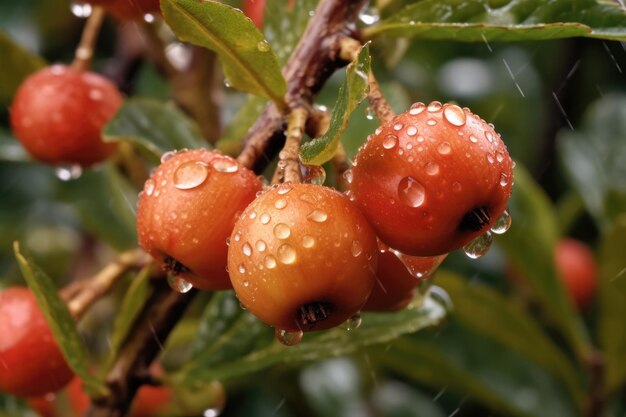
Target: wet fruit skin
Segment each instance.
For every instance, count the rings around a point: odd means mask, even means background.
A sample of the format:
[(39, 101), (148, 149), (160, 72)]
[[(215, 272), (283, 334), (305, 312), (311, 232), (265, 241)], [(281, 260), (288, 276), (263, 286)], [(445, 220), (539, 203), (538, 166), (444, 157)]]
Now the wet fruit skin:
[(160, 14), (160, 5), (159, 0), (89, 0), (90, 3), (94, 5), (101, 6), (109, 13), (119, 19), (124, 20), (136, 20), (143, 19), (146, 14)]
[(257, 27), (257, 28), (262, 29), (263, 27), (264, 18), (265, 0), (244, 0), (243, 5), (243, 11), (252, 21)]
[[(423, 279), (428, 279), (445, 258), (446, 254), (434, 257), (414, 257), (401, 255), (401, 258), (390, 250), (386, 248), (380, 251), (378, 258), (378, 265), (375, 284), (369, 297), (362, 311), (395, 311), (403, 309), (413, 300), (416, 288)], [(416, 274), (412, 274), (409, 269)]]
[(590, 248), (582, 242), (571, 238), (564, 238), (557, 245), (554, 252), (556, 266), (559, 273), (571, 298), (580, 310), (589, 305), (593, 299), (598, 278), (597, 265), (593, 254)]
[(262, 184), (253, 172), (241, 166), (233, 159), (214, 151), (202, 150), (193, 150), (178, 153), (161, 164), (146, 183), (138, 201), (137, 226), (140, 245), (167, 271), (189, 282), (199, 289), (216, 290), (232, 288), (226, 269), (227, 255), (227, 239), (230, 235), (237, 217), (262, 188)]
[(11, 287), (0, 291), (0, 391), (22, 397), (40, 396), (60, 389), (70, 381), (73, 375), (56, 343), (45, 319), (37, 304), (34, 296), (28, 288)]
[(380, 239), (390, 246), (406, 254), (420, 256), (435, 256), (457, 249), (488, 230), (504, 211), (511, 191), (513, 177), (512, 162), (505, 146), (492, 127), (466, 109), (453, 105), (434, 102), (428, 106), (418, 103), (377, 130), (358, 152), (352, 172), (351, 195), (373, 226)]
[(34, 159), (51, 164), (76, 164), (88, 166), (106, 159), (116, 148), (116, 144), (102, 142), (101, 129), (114, 115), (122, 104), (122, 96), (116, 87), (107, 79), (93, 72), (85, 71), (62, 65), (54, 65), (42, 69), (28, 77), (17, 91), (10, 109), (10, 117), (12, 128), (16, 136)]
[(336, 326), (356, 314), (365, 302), (373, 286), (378, 251), (375, 235), (364, 217), (345, 195), (326, 187), (316, 185), (285, 183), (268, 191), (256, 199), (244, 212), (237, 222), (231, 236), (228, 262), (232, 283), (240, 302), (261, 320), (277, 329), (289, 331), (305, 331), (320, 330)]

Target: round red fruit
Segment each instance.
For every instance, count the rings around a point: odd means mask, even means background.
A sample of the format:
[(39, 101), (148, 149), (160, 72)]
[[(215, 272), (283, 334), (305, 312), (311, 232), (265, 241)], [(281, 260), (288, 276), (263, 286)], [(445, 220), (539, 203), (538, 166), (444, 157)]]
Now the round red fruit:
[(582, 242), (571, 238), (567, 238), (560, 241), (555, 248), (555, 264), (560, 275), (571, 298), (580, 310), (589, 305), (594, 296), (595, 290), (597, 283), (597, 265), (593, 254), (590, 248)]
[(428, 106), (417, 102), (410, 109), (379, 128), (358, 152), (352, 173), (351, 194), (374, 228), (382, 241), (406, 254), (420, 256), (432, 256), (444, 254), (461, 247), (480, 235), (488, 231), (505, 211), (513, 180), (512, 161), (500, 137), (489, 124), (470, 112), (455, 105), (432, 102)]
[(168, 273), (201, 289), (214, 290), (231, 288), (226, 266), (227, 258), (227, 239), (230, 235), (237, 217), (262, 189), (262, 184), (253, 172), (238, 164), (234, 159), (214, 151), (202, 150), (192, 150), (167, 153), (158, 168), (146, 182), (138, 204), (137, 225), (140, 244)]
[(159, 0), (89, 0), (89, 3), (103, 7), (109, 13), (119, 19), (124, 20), (132, 20), (145, 19), (147, 15), (160, 14), (160, 5)]
[(232, 283), (238, 298), (245, 307), (263, 321), (279, 330), (294, 332), (326, 329), (342, 323), (357, 313), (366, 301), (374, 283), (377, 254), (377, 244), (375, 235), (364, 217), (345, 195), (326, 187), (316, 185), (285, 183), (268, 191), (259, 197), (246, 209), (237, 222), (230, 240), (228, 262)]
[(60, 389), (70, 381), (73, 375), (65, 360), (39, 307), (32, 292), (26, 288), (12, 287), (0, 292), (0, 391), (22, 397), (40, 396)]

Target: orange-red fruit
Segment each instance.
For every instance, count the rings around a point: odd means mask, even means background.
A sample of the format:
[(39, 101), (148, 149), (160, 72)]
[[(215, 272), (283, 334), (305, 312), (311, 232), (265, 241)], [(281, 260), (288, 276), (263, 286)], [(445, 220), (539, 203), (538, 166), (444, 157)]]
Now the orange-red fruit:
[(77, 164), (88, 166), (101, 161), (108, 157), (116, 148), (116, 144), (103, 142), (101, 132), (104, 125), (110, 120), (120, 107), (123, 99), (117, 88), (107, 79), (95, 73), (61, 65), (54, 65), (45, 68), (29, 76), (18, 89), (10, 109), (11, 125), (16, 136), (31, 155), (37, 160), (51, 164)]
[(65, 360), (31, 291), (25, 288), (11, 287), (0, 292), (0, 391), (23, 397), (39, 396), (59, 390), (69, 382), (73, 375)]
[(243, 11), (252, 21), (259, 29), (263, 29), (264, 13), (266, 0), (244, 0), (243, 5)]
[(92, 4), (101, 6), (108, 12), (117, 18), (123, 20), (134, 20), (143, 19), (146, 14), (156, 14), (160, 13), (160, 5), (159, 0), (87, 0)]
[(166, 154), (161, 165), (146, 182), (138, 204), (137, 225), (140, 244), (166, 271), (202, 289), (213, 290), (226, 289), (231, 287), (226, 267), (227, 257), (227, 239), (230, 235), (237, 217), (263, 187), (253, 172), (240, 165), (233, 159), (214, 151), (202, 150), (192, 150)]
[(326, 329), (340, 324), (358, 312), (365, 302), (374, 284), (378, 249), (375, 235), (364, 217), (345, 195), (326, 187), (316, 185), (286, 183), (268, 191), (256, 199), (239, 218), (231, 235), (228, 262), (232, 282), (238, 298), (245, 307), (263, 321), (277, 329), (289, 331), (306, 331)]
[(430, 278), (432, 274), (445, 258), (446, 255), (431, 257), (419, 257), (397, 254), (386, 247), (379, 252), (376, 281), (369, 297), (362, 311), (396, 311), (404, 308), (413, 300), (416, 288), (423, 279)]
[(374, 228), (382, 241), (406, 254), (420, 256), (432, 256), (447, 253), (462, 246), (490, 229), (505, 210), (511, 191), (513, 176), (511, 159), (500, 137), (491, 126), (468, 110), (452, 104), (434, 102), (427, 106), (421, 103), (414, 104), (410, 109), (379, 128), (358, 152), (352, 173), (351, 194)]
[(597, 265), (593, 254), (590, 248), (582, 242), (571, 238), (567, 238), (560, 241), (555, 248), (555, 264), (560, 275), (571, 298), (576, 304), (581, 309), (589, 305), (594, 296), (597, 280)]

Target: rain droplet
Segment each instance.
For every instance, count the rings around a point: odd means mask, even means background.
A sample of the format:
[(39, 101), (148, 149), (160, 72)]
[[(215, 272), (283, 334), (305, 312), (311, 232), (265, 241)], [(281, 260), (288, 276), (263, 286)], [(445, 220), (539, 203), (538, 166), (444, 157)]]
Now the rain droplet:
[(246, 242), (246, 243), (243, 244), (242, 249), (243, 253), (247, 256), (251, 256), (252, 252), (252, 248), (250, 244)]
[(383, 143), (383, 147), (386, 149), (391, 149), (397, 145), (398, 137), (395, 135), (387, 135), (384, 140)]
[(229, 158), (220, 158), (212, 161), (211, 164), (217, 171), (227, 173), (233, 173), (238, 171), (239, 167), (236, 161)]
[(279, 223), (274, 227), (273, 231), (275, 236), (280, 239), (285, 239), (289, 237), (291, 233), (289, 226), (283, 223)]
[(244, 265), (245, 264), (239, 264), (238, 268), (237, 269), (240, 274), (244, 274), (246, 273), (246, 269)]
[(254, 219), (255, 219), (257, 215), (256, 212), (255, 213), (254, 211), (249, 214), (249, 219), (253, 220)]
[(492, 164), (496, 161), (495, 160), (492, 154), (488, 153), (490, 154), (487, 154), (487, 159), (490, 164)]
[(487, 231), (473, 240), (466, 244), (463, 248), (464, 251), (467, 256), (473, 259), (476, 259), (486, 254), (490, 247), (493, 241), (493, 236), (491, 232)]
[(463, 126), (466, 122), (466, 115), (464, 111), (459, 106), (455, 105), (447, 105), (444, 109), (444, 118), (450, 123), (455, 126)]
[(168, 275), (167, 280), (169, 286), (175, 291), (181, 293), (187, 293), (193, 288), (192, 284), (187, 281), (181, 277), (177, 276)]
[(318, 209), (317, 209), (313, 211), (306, 217), (310, 220), (318, 223), (322, 223), (326, 221), (328, 217), (327, 213), (325, 211)]
[(308, 235), (305, 235), (302, 239), (302, 246), (305, 248), (312, 248), (315, 244), (315, 240), (312, 236)]
[(292, 190), (292, 186), (288, 183), (282, 183), (277, 189), (277, 194), (282, 195), (284, 195), (288, 193)]
[(306, 194), (302, 194), (299, 196), (300, 200), (301, 200), (310, 204), (317, 204), (317, 202), (314, 196), (304, 193)]
[(296, 260), (297, 255), (295, 249), (291, 245), (287, 244), (283, 244), (277, 248), (277, 256), (280, 262), (284, 264), (293, 264)]
[(351, 331), (355, 330), (359, 328), (362, 322), (362, 318), (360, 314), (361, 313), (356, 313), (351, 317), (343, 323), (342, 327), (347, 331)]
[(427, 123), (429, 126), (433, 126), (437, 124), (437, 121), (433, 119), (429, 119), (427, 122)]
[(503, 188), (504, 187), (507, 185), (508, 185), (508, 178), (506, 174), (505, 173), (501, 173), (500, 180), (500, 184)]
[(265, 225), (269, 223), (271, 219), (271, 217), (269, 214), (265, 213), (263, 213), (262, 215), (261, 213), (260, 220), (261, 224)]
[(159, 162), (164, 163), (173, 157), (177, 154), (177, 151), (173, 150), (174, 151), (168, 151), (162, 154), (162, 155)]
[(492, 142), (493, 140), (493, 136), (491, 132), (487, 131), (485, 134), (486, 137), (489, 142)]
[(308, 183), (316, 185), (321, 185), (325, 183), (326, 177), (326, 172), (322, 166), (308, 165), (303, 164), (301, 167), (301, 171), (304, 183)]
[(432, 112), (431, 113), (440, 111), (442, 109), (442, 105), (441, 102), (437, 101), (434, 101), (430, 103), (427, 108), (428, 112)]
[(279, 199), (275, 201), (274, 206), (278, 209), (282, 209), (286, 207), (287, 205), (287, 201), (284, 199)]
[[(374, 113), (371, 107), (369, 106), (367, 106), (365, 110), (366, 119), (369, 120), (373, 120), (374, 118)], [(378, 131), (376, 134), (380, 133), (377, 128), (377, 132)]]
[(452, 148), (449, 142), (444, 142), (440, 144), (437, 149), (440, 154), (445, 155), (450, 154), (452, 150)]
[(440, 170), (439, 165), (435, 162), (430, 162), (425, 165), (425, 172), (429, 175), (433, 176), (438, 174)]
[(73, 15), (79, 18), (86, 18), (90, 16), (92, 12), (92, 7), (89, 3), (73, 2), (70, 7), (71, 11)]
[(476, 136), (471, 135), (470, 134), (469, 139), (472, 143), (476, 143), (478, 142), (478, 138), (474, 137)]
[(80, 165), (70, 165), (66, 166), (60, 166), (55, 169), (55, 174), (58, 179), (62, 181), (68, 181), (77, 179), (81, 177), (82, 173), (82, 169)]
[(429, 288), (428, 292), (432, 299), (442, 306), (443, 306), (446, 312), (450, 312), (453, 311), (454, 307), (452, 300), (447, 292), (442, 288), (438, 286), (434, 285)]
[(409, 126), (406, 131), (407, 135), (409, 136), (413, 136), (417, 134), (418, 130), (415, 126)]
[(509, 229), (512, 223), (512, 219), (508, 210), (505, 210), (501, 216), (496, 220), (491, 230), (494, 234), (502, 234), (506, 233)]
[(182, 164), (176, 169), (173, 175), (174, 186), (179, 189), (184, 190), (196, 188), (202, 184), (207, 178), (209, 174), (208, 166), (204, 162), (196, 161), (190, 161)]
[(244, 280), (243, 283), (244, 287), (248, 287), (249, 286), (249, 282), (248, 280)]
[(147, 13), (143, 16), (143, 20), (147, 23), (153, 23), (155, 19), (154, 15), (150, 14), (151, 13)]
[(267, 246), (264, 240), (258, 240), (255, 245), (256, 249), (260, 252), (266, 251), (265, 250)]
[(425, 198), (425, 189), (421, 183), (412, 177), (408, 176), (403, 178), (400, 182), (398, 188), (398, 193), (400, 201), (404, 204), (408, 206), (413, 208), (421, 206), (424, 202)]
[(423, 112), (424, 111), (426, 107), (424, 103), (419, 102), (412, 105), (409, 111), (409, 114), (414, 116), (419, 114)]
[(498, 162), (502, 162), (504, 159), (504, 154), (501, 152), (497, 152), (496, 154), (496, 158)]
[(290, 331), (281, 329), (275, 329), (275, 336), (278, 341), (282, 344), (286, 346), (292, 346), (296, 345), (301, 342), (303, 335), (303, 331), (301, 330)]
[(361, 244), (358, 240), (354, 240), (352, 243), (351, 250), (352, 255), (355, 257), (357, 257), (362, 253), (363, 249)]
[(403, 124), (401, 123), (398, 123), (394, 124), (393, 128), (395, 131), (399, 131), (403, 128)]
[(348, 169), (343, 173), (343, 177), (345, 181), (349, 184), (351, 184), (353, 180), (353, 173), (352, 169)]
[(275, 257), (271, 255), (267, 255), (264, 259), (265, 268), (266, 267), (269, 269), (273, 269), (275, 268), (277, 264), (276, 259)]
[(266, 41), (264, 40), (257, 43), (257, 49), (261, 52), (266, 52), (270, 51), (271, 48), (269, 43)]

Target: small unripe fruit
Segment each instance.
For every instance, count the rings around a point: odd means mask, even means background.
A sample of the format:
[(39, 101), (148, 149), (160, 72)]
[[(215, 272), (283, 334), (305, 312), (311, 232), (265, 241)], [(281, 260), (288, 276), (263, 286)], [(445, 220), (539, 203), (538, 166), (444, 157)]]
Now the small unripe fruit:
[(40, 396), (60, 389), (72, 380), (73, 374), (66, 362), (38, 305), (32, 292), (28, 288), (11, 287), (0, 292), (0, 391), (22, 397)]
[(356, 314), (366, 301), (374, 283), (377, 253), (376, 237), (367, 221), (346, 196), (332, 189), (318, 185), (285, 183), (266, 192), (249, 205), (237, 222), (230, 240), (228, 262), (232, 283), (239, 300), (250, 312), (278, 330), (293, 331), (311, 331), (334, 327)]
[(192, 150), (166, 154), (162, 163), (146, 182), (138, 202), (137, 225), (140, 244), (167, 272), (201, 289), (214, 290), (231, 288), (226, 266), (227, 258), (227, 239), (230, 235), (237, 217), (263, 187), (253, 172), (240, 165), (233, 159), (214, 151), (202, 150)]
[(373, 226), (382, 241), (406, 254), (420, 256), (435, 256), (457, 249), (489, 230), (504, 212), (510, 195), (513, 177), (512, 162), (505, 146), (493, 127), (469, 111), (452, 104), (434, 102), (427, 106), (421, 103), (414, 104), (409, 111), (399, 115), (378, 129), (358, 152), (352, 174), (351, 195)]
[(87, 0), (92, 4), (101, 6), (112, 15), (121, 20), (136, 20), (143, 19), (148, 14), (155, 14), (160, 13), (160, 5), (159, 0)]
[(560, 241), (556, 246), (554, 255), (556, 267), (571, 298), (580, 310), (587, 307), (593, 299), (597, 282), (597, 265), (593, 254), (590, 248), (582, 242), (571, 238), (567, 238)]
[(18, 89), (10, 110), (11, 125), (15, 134), (29, 153), (37, 160), (51, 164), (76, 164), (88, 166), (106, 159), (116, 148), (116, 144), (103, 142), (101, 132), (103, 127), (113, 116), (122, 104), (122, 96), (116, 87), (107, 79), (95, 73), (61, 65), (54, 65), (45, 68), (29, 76)]

